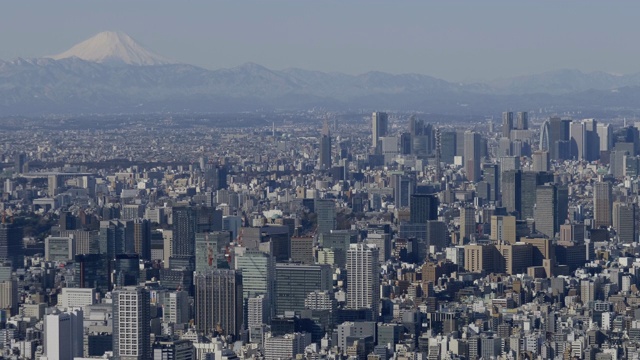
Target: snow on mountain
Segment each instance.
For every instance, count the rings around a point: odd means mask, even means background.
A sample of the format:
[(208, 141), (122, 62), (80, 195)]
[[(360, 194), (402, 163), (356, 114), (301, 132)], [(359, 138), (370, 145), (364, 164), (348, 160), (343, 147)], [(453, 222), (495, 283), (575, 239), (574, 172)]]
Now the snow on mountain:
[(130, 65), (162, 65), (175, 63), (173, 61), (156, 54), (146, 49), (140, 45), (127, 34), (120, 32), (104, 31), (82, 42), (77, 44), (65, 52), (50, 57), (57, 60), (74, 57), (87, 61), (102, 63), (122, 63)]

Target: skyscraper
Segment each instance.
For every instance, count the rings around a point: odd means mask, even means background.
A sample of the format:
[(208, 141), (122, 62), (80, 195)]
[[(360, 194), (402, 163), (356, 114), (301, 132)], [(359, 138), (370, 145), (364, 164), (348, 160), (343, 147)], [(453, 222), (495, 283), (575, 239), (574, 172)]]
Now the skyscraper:
[(194, 277), (195, 289), (195, 318), (197, 330), (206, 333), (210, 333), (215, 331), (227, 335), (238, 337), (243, 327), (243, 290), (242, 273), (233, 270), (218, 269), (204, 273), (197, 273)]
[(556, 160), (569, 158), (570, 150), (569, 142), (570, 138), (570, 120), (564, 120), (558, 117), (552, 117), (549, 121), (549, 150), (552, 159)]
[(516, 220), (515, 216), (510, 216), (492, 215), (491, 218), (491, 231), (490, 238), (495, 241), (499, 243), (508, 243), (512, 244), (516, 242), (517, 238), (516, 231)]
[(432, 194), (415, 194), (411, 196), (410, 205), (410, 222), (416, 224), (423, 224), (430, 220), (437, 220), (438, 216), (438, 209), (439, 201), (436, 195)]
[(608, 182), (596, 182), (594, 185), (594, 195), (593, 199), (594, 213), (594, 219), (593, 228), (607, 227), (611, 225), (612, 221), (612, 193), (611, 184)]
[(100, 222), (100, 253), (106, 253), (109, 260), (115, 259), (116, 255), (125, 254), (131, 254), (135, 253), (134, 231), (133, 221), (109, 220)]
[(536, 203), (534, 217), (537, 231), (553, 239), (560, 232), (560, 227), (564, 222), (567, 217), (568, 199), (567, 192), (567, 188), (553, 184), (537, 185), (536, 194)]
[(528, 113), (526, 112), (518, 112), (517, 115), (516, 129), (521, 130), (528, 130)]
[(44, 354), (48, 360), (57, 360), (70, 359), (83, 356), (83, 311), (78, 309), (63, 312), (55, 311), (50, 314), (44, 316)]
[[(372, 115), (372, 147), (377, 149), (379, 148), (378, 143), (379, 139), (388, 135), (388, 117), (387, 113), (381, 112), (374, 112)], [(376, 153), (380, 153), (378, 149)]]
[(275, 311), (277, 315), (282, 315), (287, 311), (299, 311), (304, 310), (305, 300), (309, 293), (318, 290), (322, 290), (332, 291), (331, 265), (305, 265), (293, 263), (278, 263), (276, 266), (275, 291)]
[(475, 235), (476, 222), (475, 221), (475, 208), (472, 206), (465, 206), (460, 208), (460, 236), (467, 244), (471, 239), (474, 234)]
[(496, 164), (483, 164), (483, 180), (489, 184), (489, 194), (488, 201), (497, 201), (500, 196), (500, 175), (499, 166)]
[[(175, 207), (173, 210), (173, 234), (171, 250), (171, 258), (176, 259), (175, 263), (177, 264), (179, 259), (190, 259), (194, 260), (195, 248), (195, 235), (197, 231), (197, 218), (196, 209), (192, 207)], [(170, 266), (174, 268), (173, 260), (170, 259)]]
[(599, 149), (601, 151), (610, 151), (613, 147), (613, 130), (610, 124), (597, 123), (597, 132), (599, 139), (600, 146)]
[(472, 182), (476, 182), (480, 181), (481, 175), (481, 159), (482, 149), (481, 145), (482, 143), (480, 134), (470, 131), (466, 131), (464, 137), (465, 141), (464, 154), (464, 162), (467, 179)]
[(84, 254), (80, 255), (76, 255), (73, 267), (74, 272), (73, 283), (73, 287), (80, 288), (94, 288), (101, 293), (104, 294), (109, 291), (110, 281), (109, 267), (108, 264), (109, 262), (105, 254)]
[(534, 219), (534, 210), (536, 202), (536, 190), (537, 186), (547, 183), (553, 182), (553, 174), (546, 172), (539, 172), (527, 171), (522, 173), (521, 182), (521, 197), (520, 219), (524, 220), (526, 219)]
[(411, 176), (403, 174), (393, 174), (391, 179), (393, 183), (394, 193), (394, 199), (396, 207), (401, 208), (408, 207), (410, 203), (411, 195), (413, 195), (415, 188), (415, 180)]
[(380, 278), (379, 249), (373, 245), (360, 243), (358, 244), (351, 244), (347, 254), (347, 307), (351, 309), (371, 309), (374, 321), (377, 318), (379, 312)]
[(578, 160), (586, 160), (585, 153), (585, 126), (582, 122), (574, 121), (570, 125), (570, 142), (571, 158)]
[(539, 151), (551, 151), (550, 136), (550, 122), (549, 120), (545, 120), (541, 126), (540, 131)]
[(633, 203), (629, 203), (615, 202), (613, 205), (613, 226), (616, 232), (619, 242), (624, 243), (631, 243), (637, 240), (637, 228), (636, 223), (637, 205)]
[(457, 133), (453, 131), (443, 131), (440, 136), (441, 150), (441, 161), (446, 164), (453, 164), (454, 158), (457, 154)]
[(522, 172), (518, 170), (510, 170), (502, 173), (501, 187), (502, 195), (502, 205), (506, 208), (507, 212), (518, 214), (521, 212), (521, 184)]
[(148, 360), (152, 358), (151, 354), (150, 331), (150, 296), (148, 290), (142, 287), (124, 287), (113, 292), (113, 332), (112, 336), (113, 342), (113, 354), (115, 359), (125, 359)]
[(584, 134), (584, 142), (585, 146), (584, 151), (584, 156), (585, 160), (590, 161), (594, 161), (600, 159), (600, 140), (597, 129), (598, 125), (596, 119), (585, 119), (583, 121), (585, 133)]
[(320, 145), (319, 168), (322, 169), (327, 170), (331, 168), (332, 163), (331, 158), (331, 137), (328, 123), (325, 119), (322, 132), (320, 139)]
[(538, 172), (546, 172), (550, 170), (550, 157), (548, 151), (535, 151), (532, 156), (533, 167), (533, 171)]
[(135, 249), (135, 253), (139, 255), (141, 259), (149, 261), (151, 260), (151, 223), (149, 220), (141, 219), (135, 219), (133, 222), (133, 237)]
[(510, 134), (512, 129), (513, 129), (513, 112), (503, 112), (502, 115), (502, 136), (506, 138), (510, 138)]
[(23, 234), (23, 228), (11, 223), (0, 224), (0, 261), (11, 261), (13, 268), (23, 267), (24, 257)]
[(274, 302), (275, 270), (275, 260), (272, 255), (256, 250), (247, 250), (234, 257), (235, 265), (235, 269), (242, 272), (243, 288), (243, 297), (245, 301), (250, 298), (260, 295), (264, 295), (270, 305)]
[(334, 201), (329, 199), (321, 200), (322, 199), (317, 199), (314, 206), (317, 217), (317, 233), (327, 233), (331, 231), (336, 229), (336, 206)]

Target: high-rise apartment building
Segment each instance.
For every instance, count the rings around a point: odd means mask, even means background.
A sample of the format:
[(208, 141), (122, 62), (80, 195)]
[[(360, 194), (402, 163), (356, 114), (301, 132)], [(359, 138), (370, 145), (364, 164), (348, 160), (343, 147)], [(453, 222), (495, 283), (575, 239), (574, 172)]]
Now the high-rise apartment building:
[(352, 244), (347, 252), (347, 307), (351, 309), (370, 309), (374, 318), (377, 318), (379, 311), (380, 279), (379, 249), (371, 244), (360, 244)]
[(112, 336), (113, 342), (113, 354), (116, 359), (125, 359), (148, 360), (152, 358), (151, 354), (150, 329), (150, 296), (149, 291), (142, 287), (134, 287), (133, 286), (119, 289), (113, 292), (113, 332)]

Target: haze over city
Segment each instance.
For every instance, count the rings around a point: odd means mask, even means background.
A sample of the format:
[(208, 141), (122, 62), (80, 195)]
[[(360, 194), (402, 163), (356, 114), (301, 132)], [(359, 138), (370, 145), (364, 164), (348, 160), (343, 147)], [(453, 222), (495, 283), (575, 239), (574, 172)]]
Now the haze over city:
[(597, 360), (640, 359), (640, 84), (638, 3), (609, 2), (421, 1), (92, 1), (63, 0), (44, 2), (6, 2), (0, 12), (0, 359), (21, 360)]

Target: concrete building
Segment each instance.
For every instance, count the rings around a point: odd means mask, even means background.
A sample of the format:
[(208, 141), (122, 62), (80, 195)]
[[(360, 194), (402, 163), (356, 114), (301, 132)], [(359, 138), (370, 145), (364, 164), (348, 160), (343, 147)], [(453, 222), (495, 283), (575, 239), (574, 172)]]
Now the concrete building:
[(73, 310), (67, 310), (63, 312), (56, 311), (44, 316), (44, 351), (46, 360), (61, 360), (70, 359), (83, 356), (83, 311), (78, 308)]
[(593, 195), (594, 219), (593, 228), (608, 227), (612, 225), (612, 202), (613, 204), (611, 184), (608, 182), (596, 182), (593, 187), (594, 191)]
[(293, 333), (280, 336), (270, 337), (265, 340), (264, 349), (265, 353), (264, 356), (265, 360), (295, 359), (299, 354), (303, 354), (306, 347), (311, 344), (311, 335), (308, 333)]
[(379, 311), (380, 278), (379, 249), (373, 245), (359, 243), (361, 244), (352, 244), (347, 252), (347, 307), (351, 309), (371, 309), (374, 318), (377, 318)]
[(61, 293), (58, 297), (58, 307), (62, 309), (67, 308), (84, 308), (85, 306), (94, 304), (96, 301), (96, 290), (93, 288), (62, 288)]
[(151, 358), (150, 327), (150, 298), (148, 290), (141, 287), (124, 287), (113, 292), (113, 355), (117, 358), (126, 359), (147, 360)]
[(64, 263), (72, 261), (74, 259), (76, 252), (75, 243), (75, 239), (73, 236), (69, 237), (54, 237), (50, 236), (45, 239), (45, 261), (61, 262), (65, 262)]
[(200, 332), (209, 333), (215, 331), (238, 338), (243, 328), (243, 282), (242, 273), (234, 270), (225, 270), (219, 269), (203, 273), (197, 273), (194, 278), (195, 289), (195, 317), (196, 327)]

